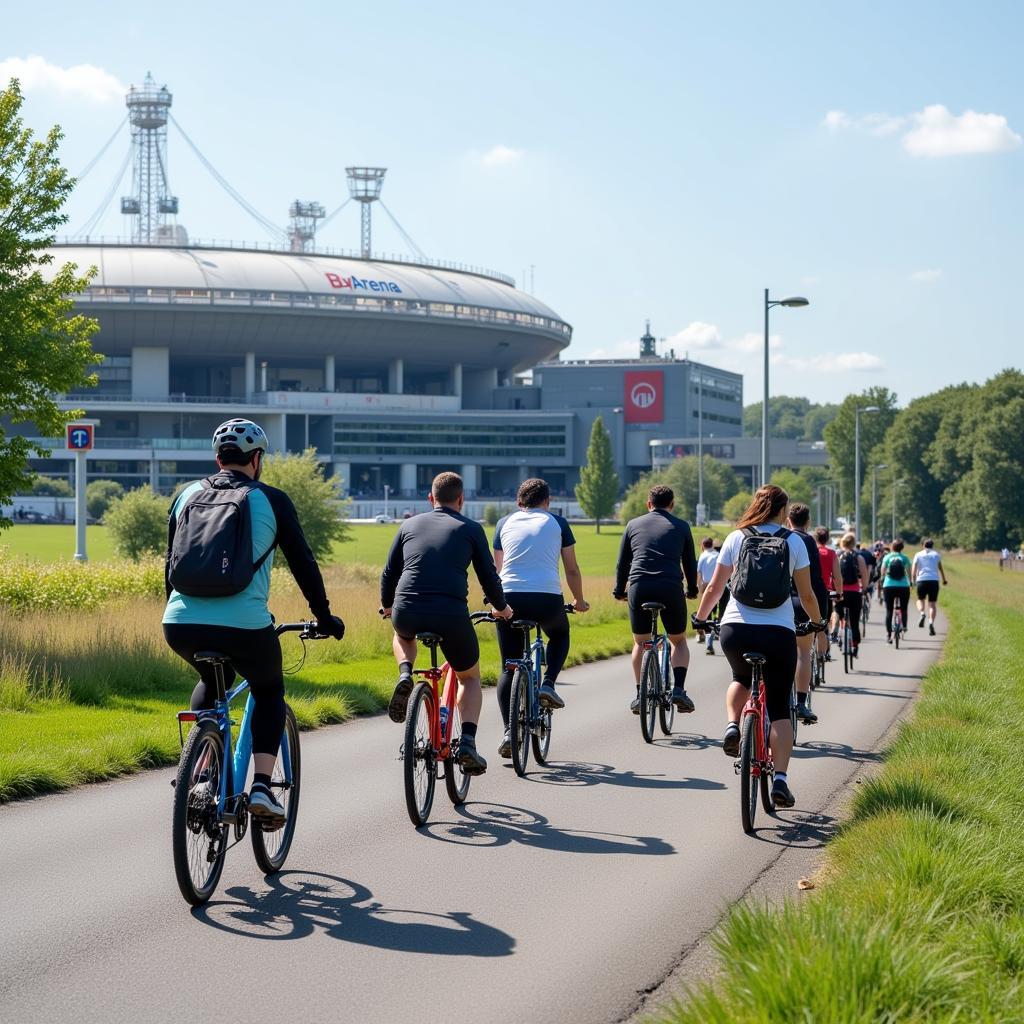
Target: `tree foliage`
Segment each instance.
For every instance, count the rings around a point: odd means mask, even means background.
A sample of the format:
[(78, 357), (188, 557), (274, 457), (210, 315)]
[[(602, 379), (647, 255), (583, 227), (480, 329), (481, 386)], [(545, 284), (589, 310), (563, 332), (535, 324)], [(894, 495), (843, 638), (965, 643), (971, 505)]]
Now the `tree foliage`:
[(70, 484), (63, 478), (57, 477), (36, 476), (31, 482), (30, 493), (34, 496), (47, 496), (69, 498), (74, 496), (74, 491)]
[(725, 504), (723, 511), (724, 518), (733, 523), (738, 521), (751, 503), (753, 496), (749, 491), (740, 491), (733, 495)]
[(311, 549), (318, 561), (329, 561), (334, 542), (349, 541), (351, 532), (347, 520), (350, 502), (341, 499), (342, 481), (336, 476), (325, 478), (313, 447), (300, 454), (288, 454), (269, 456), (264, 463), (261, 477), (262, 481), (285, 492), (290, 498), (295, 506), (299, 521)]
[[(53, 242), (55, 229), (67, 219), (61, 208), (75, 183), (56, 158), (61, 132), (54, 127), (43, 141), (37, 141), (21, 119), (22, 94), (15, 79), (7, 89), (0, 92), (0, 338), (4, 355), (0, 362), (0, 408), (15, 423), (32, 422), (37, 432), (48, 437), (60, 434), (68, 418), (52, 396), (94, 382), (88, 368), (98, 360), (89, 340), (99, 325), (94, 319), (71, 315), (71, 295), (84, 290), (89, 278), (76, 276), (73, 265), (65, 265), (48, 282), (40, 269), (53, 258), (42, 251)], [(22, 436), (8, 436), (0, 426), (0, 502), (6, 502), (31, 479), (26, 460), (33, 455), (45, 456), (49, 453)], [(0, 529), (10, 522), (0, 517)]]
[[(769, 421), (771, 436), (779, 438), (814, 441), (823, 439), (825, 426), (835, 418), (839, 407), (833, 404), (815, 404), (807, 398), (781, 395), (772, 397), (769, 404)], [(759, 437), (762, 431), (762, 402), (756, 402), (745, 407), (743, 414), (744, 436)]]
[(580, 480), (575, 489), (575, 495), (586, 514), (595, 520), (597, 532), (600, 532), (600, 519), (607, 519), (613, 514), (621, 483), (616, 473), (609, 434), (604, 426), (602, 417), (598, 416), (593, 423), (587, 451), (587, 464), (580, 469)]
[[(694, 518), (699, 492), (699, 462), (697, 456), (685, 456), (675, 460), (660, 471), (647, 474), (631, 486), (626, 494), (620, 509), (620, 518), (623, 523), (646, 511), (647, 494), (652, 485), (661, 484), (671, 487), (675, 494), (676, 514), (688, 520)], [(738, 490), (740, 485), (734, 472), (724, 463), (706, 454), (703, 458), (704, 470), (704, 500), (708, 506), (710, 519), (719, 518), (726, 502)]]
[(86, 504), (88, 517), (95, 520), (102, 519), (111, 503), (125, 494), (124, 488), (120, 483), (110, 480), (98, 479), (88, 483), (86, 487)]
[(166, 550), (168, 511), (168, 503), (166, 498), (156, 493), (147, 485), (130, 491), (110, 504), (104, 516), (105, 525), (111, 534), (115, 551), (118, 555), (137, 561), (145, 555), (162, 553)]

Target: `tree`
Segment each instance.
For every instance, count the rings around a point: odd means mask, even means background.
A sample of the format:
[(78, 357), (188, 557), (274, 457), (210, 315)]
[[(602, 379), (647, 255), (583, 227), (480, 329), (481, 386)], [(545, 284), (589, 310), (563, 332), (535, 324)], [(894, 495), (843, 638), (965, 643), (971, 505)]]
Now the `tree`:
[(747, 491), (741, 491), (732, 496), (725, 504), (723, 512), (726, 519), (734, 523), (739, 520), (753, 499), (753, 495)]
[[(686, 456), (675, 460), (666, 468), (658, 481), (673, 488), (678, 513), (688, 519), (695, 514), (699, 491), (699, 461), (697, 456)], [(741, 488), (736, 475), (726, 464), (708, 455), (703, 455), (704, 500), (708, 507), (710, 518), (716, 518), (720, 515), (725, 502)]]
[(314, 448), (310, 448), (299, 454), (274, 455), (266, 458), (261, 477), (262, 481), (287, 493), (295, 506), (301, 526), (311, 549), (318, 561), (329, 561), (333, 543), (349, 540), (351, 532), (347, 519), (350, 502), (341, 498), (342, 481), (336, 476), (325, 479)]
[[(8, 88), (0, 92), (0, 336), (4, 358), (0, 359), (0, 407), (13, 423), (33, 422), (37, 432), (45, 436), (59, 435), (70, 416), (60, 410), (53, 396), (96, 381), (88, 369), (99, 360), (89, 341), (99, 324), (92, 318), (71, 315), (72, 295), (85, 289), (91, 275), (77, 277), (73, 265), (66, 265), (47, 282), (40, 269), (53, 258), (42, 251), (54, 241), (54, 230), (67, 220), (61, 209), (75, 182), (56, 159), (61, 132), (54, 127), (43, 141), (37, 141), (20, 119), (22, 96), (17, 80), (12, 80)], [(49, 456), (49, 451), (20, 436), (8, 436), (0, 426), (0, 503), (5, 503), (31, 480), (27, 458)], [(0, 516), (0, 529), (10, 525), (10, 520)]]
[(88, 516), (95, 520), (101, 520), (112, 502), (125, 494), (123, 486), (116, 481), (101, 479), (97, 479), (87, 484), (86, 491), (86, 504)]
[(113, 539), (115, 553), (137, 562), (143, 555), (163, 553), (166, 549), (168, 513), (167, 499), (157, 494), (147, 485), (130, 491), (110, 504), (105, 515), (105, 524)]
[[(826, 424), (835, 418), (839, 407), (831, 404), (817, 405), (806, 398), (780, 395), (771, 398), (769, 409), (770, 430), (773, 437), (800, 440), (818, 441), (823, 439), (823, 431)], [(762, 402), (756, 402), (744, 407), (743, 422), (744, 436), (759, 437), (762, 431)]]
[(30, 493), (35, 496), (47, 496), (69, 498), (74, 496), (74, 491), (70, 484), (62, 478), (37, 476), (32, 480)]
[(600, 533), (600, 520), (612, 516), (620, 489), (620, 483), (615, 470), (610, 437), (603, 424), (603, 419), (599, 415), (593, 423), (587, 453), (587, 464), (580, 470), (580, 480), (575, 489), (575, 495), (587, 515), (595, 520), (597, 533)]
[(771, 483), (782, 488), (788, 493), (791, 503), (801, 503), (811, 506), (813, 491), (806, 479), (802, 477), (798, 471), (788, 468), (783, 468), (772, 471)]

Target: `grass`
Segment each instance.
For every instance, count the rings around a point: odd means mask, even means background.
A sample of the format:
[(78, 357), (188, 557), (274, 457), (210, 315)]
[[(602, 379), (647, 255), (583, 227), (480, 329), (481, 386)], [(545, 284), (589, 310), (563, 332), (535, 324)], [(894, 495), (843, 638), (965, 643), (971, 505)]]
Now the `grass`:
[(964, 558), (950, 566), (951, 585), (941, 597), (952, 622), (942, 661), (928, 673), (913, 718), (901, 728), (880, 774), (859, 788), (850, 819), (831, 846), (814, 897), (779, 909), (744, 906), (733, 911), (715, 938), (721, 971), (718, 982), (697, 986), (655, 1020), (680, 1024), (828, 1022), (832, 1024), (977, 1021), (1005, 1024), (1024, 1021), (1024, 817), (1021, 800), (1021, 753), (1024, 748), (1024, 720), (1019, 707), (1024, 679), (1024, 578), (999, 572), (993, 562)]

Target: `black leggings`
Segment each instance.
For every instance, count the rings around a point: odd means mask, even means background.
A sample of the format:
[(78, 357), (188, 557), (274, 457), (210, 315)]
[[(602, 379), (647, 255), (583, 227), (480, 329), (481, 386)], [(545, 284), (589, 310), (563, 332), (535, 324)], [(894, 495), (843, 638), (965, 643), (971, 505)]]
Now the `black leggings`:
[(900, 606), (904, 631), (906, 629), (910, 596), (910, 587), (893, 587), (882, 588), (886, 608), (885, 625), (887, 634), (892, 634), (892, 623), (894, 606), (898, 600)]
[[(544, 680), (554, 683), (564, 665), (570, 647), (570, 630), (563, 597), (559, 594), (528, 592), (506, 592), (505, 597), (513, 612), (513, 619), (526, 619), (538, 622), (547, 638)], [(498, 688), (499, 706), (505, 727), (508, 728), (513, 672), (505, 668), (505, 662), (523, 657), (524, 632), (511, 626), (511, 620), (498, 619), (497, 624), (497, 636), (502, 662), (502, 671), (499, 677)]]
[(720, 634), (721, 648), (731, 667), (734, 680), (749, 689), (751, 684), (752, 668), (743, 658), (743, 654), (757, 652), (766, 657), (763, 673), (769, 719), (773, 722), (790, 718), (790, 694), (796, 672), (797, 658), (796, 636), (794, 630), (779, 626), (756, 625), (744, 623), (729, 623), (722, 626)]
[(225, 687), (230, 689), (237, 671), (248, 681), (254, 704), (251, 726), (254, 753), (277, 755), (285, 721), (285, 705), (281, 647), (273, 626), (255, 630), (203, 624), (165, 623), (163, 628), (166, 641), (175, 652), (197, 670), (200, 676), (191, 698), (191, 710), (208, 710), (213, 708), (216, 697), (214, 666), (208, 662), (196, 663), (192, 656), (199, 651), (217, 651), (227, 656), (230, 663), (224, 666)]
[(849, 616), (854, 646), (859, 646), (861, 639), (860, 627), (863, 599), (863, 595), (859, 592), (851, 591), (842, 593), (843, 604), (839, 611), (842, 617)]

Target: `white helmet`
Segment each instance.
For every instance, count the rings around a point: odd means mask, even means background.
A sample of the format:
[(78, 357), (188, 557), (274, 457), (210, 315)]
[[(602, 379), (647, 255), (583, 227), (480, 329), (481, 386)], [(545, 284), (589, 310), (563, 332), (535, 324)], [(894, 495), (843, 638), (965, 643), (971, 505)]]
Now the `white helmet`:
[(233, 418), (219, 425), (213, 433), (212, 446), (215, 452), (219, 453), (222, 448), (229, 445), (237, 447), (245, 454), (257, 449), (267, 452), (269, 445), (269, 441), (265, 432), (259, 425), (250, 420), (243, 418)]

